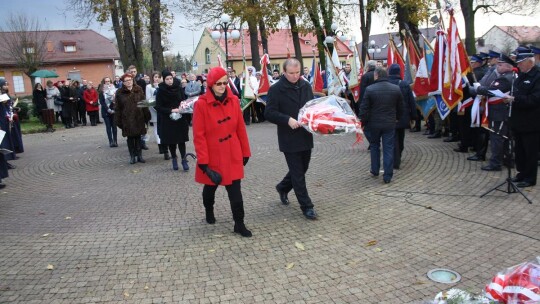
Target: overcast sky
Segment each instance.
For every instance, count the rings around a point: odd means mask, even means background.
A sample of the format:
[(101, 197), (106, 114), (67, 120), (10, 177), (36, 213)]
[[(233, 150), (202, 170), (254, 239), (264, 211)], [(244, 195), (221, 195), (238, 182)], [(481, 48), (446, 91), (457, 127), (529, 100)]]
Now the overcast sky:
[[(79, 29), (84, 28), (74, 18), (74, 14), (64, 11), (66, 0), (16, 0), (4, 3), (0, 12), (0, 20), (5, 20), (10, 13), (23, 13), (30, 17), (34, 17), (41, 18), (43, 29)], [(176, 12), (174, 18), (175, 22), (171, 29), (171, 34), (168, 38), (171, 43), (171, 52), (175, 53), (179, 52), (186, 55), (191, 55), (193, 50), (196, 46), (202, 33), (202, 30), (193, 31), (183, 28), (187, 23), (184, 17)], [(538, 25), (540, 14), (532, 17), (528, 17), (507, 15), (495, 15), (485, 16), (478, 12), (476, 18), (476, 37), (481, 36), (494, 25)], [(379, 34), (387, 31), (388, 23), (388, 17), (376, 17), (372, 26), (372, 34)], [(109, 38), (114, 38), (114, 33), (110, 30), (111, 24), (100, 25), (97, 21), (90, 25), (90, 29), (94, 30)], [(352, 21), (349, 25), (350, 30), (342, 29), (347, 36), (356, 36), (358, 43), (361, 37), (359, 26)], [(464, 25), (461, 13), (457, 11), (456, 16), (462, 38), (465, 38)]]

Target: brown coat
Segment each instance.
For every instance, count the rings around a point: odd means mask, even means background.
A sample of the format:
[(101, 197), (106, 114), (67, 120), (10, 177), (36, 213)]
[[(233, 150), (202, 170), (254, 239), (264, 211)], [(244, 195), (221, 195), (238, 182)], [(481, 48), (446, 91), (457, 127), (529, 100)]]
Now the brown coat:
[(150, 119), (150, 113), (148, 108), (141, 108), (137, 107), (137, 103), (145, 99), (144, 93), (140, 87), (135, 84), (130, 92), (125, 86), (117, 90), (115, 97), (115, 121), (117, 126), (122, 129), (122, 137), (134, 137), (146, 134), (146, 124)]

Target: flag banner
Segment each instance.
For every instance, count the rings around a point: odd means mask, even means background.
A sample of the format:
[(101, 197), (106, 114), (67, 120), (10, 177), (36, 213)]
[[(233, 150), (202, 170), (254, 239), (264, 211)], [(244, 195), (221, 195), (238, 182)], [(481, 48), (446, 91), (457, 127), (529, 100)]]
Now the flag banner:
[(358, 55), (356, 51), (356, 49), (354, 49), (351, 64), (351, 69), (349, 83), (349, 89), (353, 89), (354, 87), (359, 86), (360, 83), (358, 75), (358, 62), (357, 64), (358, 59)]
[(462, 78), (469, 68), (467, 63), (464, 62), (464, 56), (466, 56), (458, 31), (457, 24), (453, 16), (451, 14), (447, 37), (448, 42), (445, 50), (444, 79), (444, 83), (442, 93), (442, 97), (448, 108), (453, 109), (463, 97), (463, 93)]
[[(445, 34), (440, 28), (437, 32), (437, 39), (436, 43), (433, 57), (433, 61), (430, 76), (429, 87), (430, 95), (441, 94), (442, 90), (442, 85), (444, 61), (444, 54), (446, 45), (444, 36)], [(427, 59), (425, 64), (428, 64)]]
[(430, 80), (431, 68), (433, 64), (433, 51), (428, 43), (422, 35), (421, 46), (421, 57), (419, 61), (415, 79), (413, 86), (413, 91), (415, 95), (419, 97), (428, 95), (430, 91)]
[(333, 95), (338, 95), (341, 93), (342, 89), (342, 85), (336, 71), (336, 67), (334, 66), (333, 62), (330, 57), (329, 54), (328, 50), (326, 50), (327, 68), (325, 75), (326, 75), (327, 81), (327, 94), (328, 96)]
[(314, 76), (312, 78), (313, 82), (312, 83), (312, 88), (314, 95), (321, 96), (325, 96), (324, 91), (324, 84), (320, 69), (314, 58), (312, 64), (312, 71)]
[(433, 96), (417, 99), (416, 104), (417, 102), (417, 107), (420, 111), (425, 120), (427, 120), (428, 116), (435, 110), (436, 106), (436, 98)]
[(270, 63), (270, 60), (268, 54), (264, 54), (261, 59), (262, 68), (261, 69), (261, 79), (259, 85), (258, 92), (258, 96), (265, 95), (267, 94), (270, 87), (269, 76), (268, 77), (267, 67)]
[(250, 99), (242, 98), (241, 103), (240, 103), (242, 111), (243, 111), (251, 105), (254, 101), (254, 99)]
[(394, 42), (392, 39), (389, 39), (387, 55), (387, 65), (389, 68), (391, 64), (398, 64), (400, 67), (401, 75), (400, 73), (401, 79), (404, 79), (405, 71), (405, 63)]
[(435, 96), (436, 107), (442, 120), (443, 120), (450, 114), (451, 110), (447, 105), (441, 95), (435, 95), (434, 98)]
[(252, 86), (250, 81), (249, 80), (250, 75), (246, 65), (245, 69), (244, 74), (245, 75), (243, 79), (244, 85), (244, 89), (242, 90), (243, 96), (243, 98), (250, 99), (255, 99), (255, 96), (254, 89)]

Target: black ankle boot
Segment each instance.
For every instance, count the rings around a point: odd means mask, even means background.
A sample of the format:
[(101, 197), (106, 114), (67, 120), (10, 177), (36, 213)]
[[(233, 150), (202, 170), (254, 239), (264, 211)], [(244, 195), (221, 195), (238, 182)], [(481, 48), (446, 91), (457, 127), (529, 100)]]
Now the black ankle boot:
[(205, 206), (206, 222), (210, 224), (214, 224), (216, 221), (214, 214), (214, 211), (213, 207), (206, 208)]
[(145, 163), (145, 161), (142, 156), (142, 152), (143, 151), (139, 150), (137, 156), (137, 161), (141, 163)]
[(170, 157), (168, 152), (164, 152), (163, 155), (164, 153), (164, 160), (170, 160)]
[(244, 237), (251, 237), (252, 235), (251, 231), (246, 228), (244, 223), (242, 222), (235, 222), (234, 231), (234, 232), (239, 234), (243, 236)]

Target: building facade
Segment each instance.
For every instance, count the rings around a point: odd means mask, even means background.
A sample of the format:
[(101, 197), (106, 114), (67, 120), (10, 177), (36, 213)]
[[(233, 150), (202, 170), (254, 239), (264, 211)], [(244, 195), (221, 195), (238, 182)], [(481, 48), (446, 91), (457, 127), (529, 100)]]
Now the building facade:
[[(111, 40), (92, 30), (54, 30), (52, 31), (42, 31), (45, 44), (42, 48), (25, 47), (24, 52), (33, 52), (40, 48), (45, 52), (43, 63), (39, 68), (53, 71), (58, 74), (59, 78), (49, 78), (54, 82), (67, 79), (80, 80), (85, 79), (97, 83), (101, 81), (104, 76), (113, 77), (117, 70), (121, 69), (120, 57), (117, 48)], [(10, 58), (9, 52), (2, 50), (0, 54), (0, 76), (8, 81), (11, 94), (15, 96), (31, 95), (33, 90), (31, 80), (18, 65), (14, 58)], [(0, 32), (0, 41), (13, 38), (17, 33), (8, 32)], [(48, 79), (35, 78), (35, 82), (44, 84)]]

